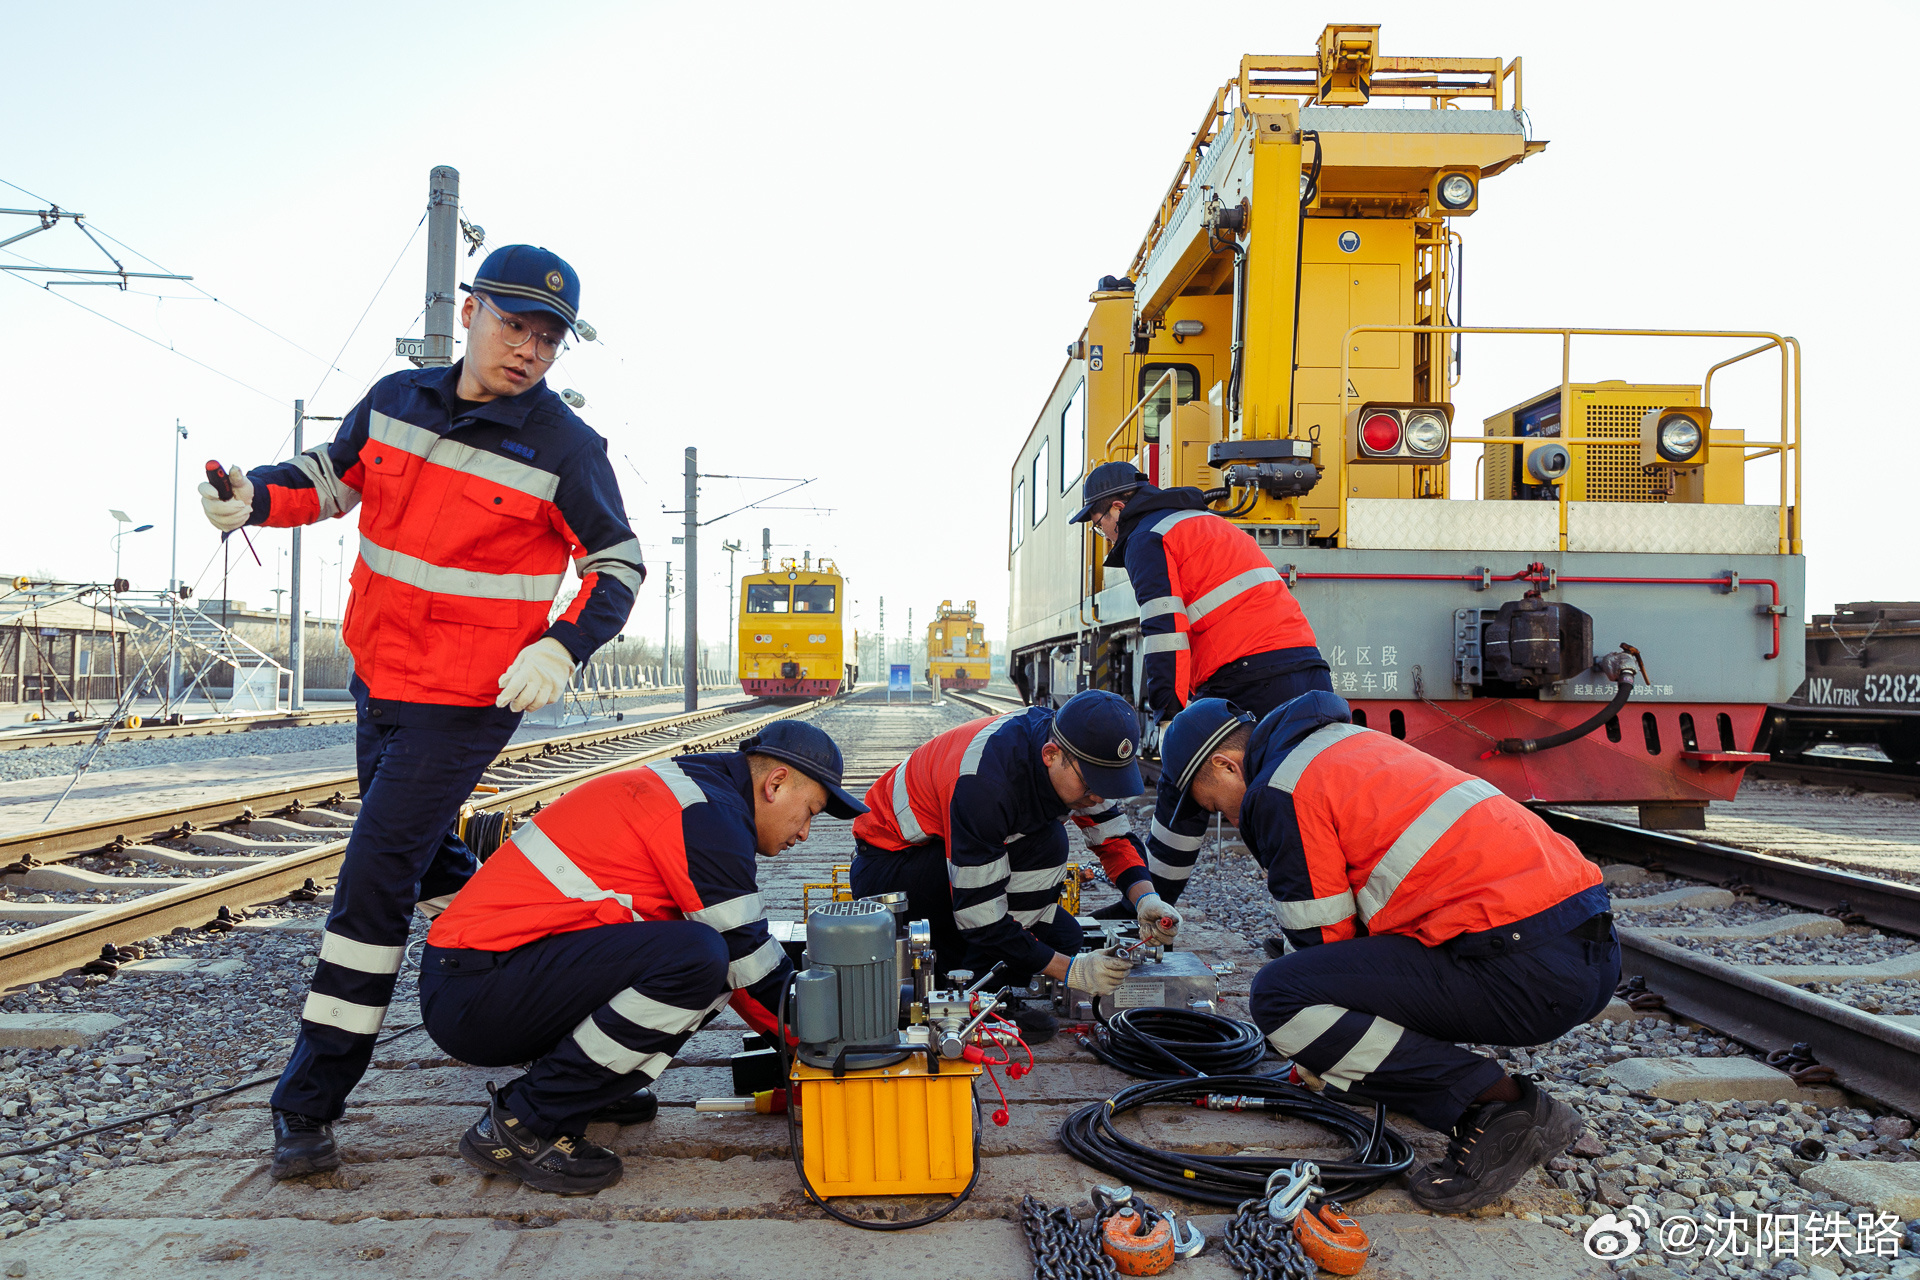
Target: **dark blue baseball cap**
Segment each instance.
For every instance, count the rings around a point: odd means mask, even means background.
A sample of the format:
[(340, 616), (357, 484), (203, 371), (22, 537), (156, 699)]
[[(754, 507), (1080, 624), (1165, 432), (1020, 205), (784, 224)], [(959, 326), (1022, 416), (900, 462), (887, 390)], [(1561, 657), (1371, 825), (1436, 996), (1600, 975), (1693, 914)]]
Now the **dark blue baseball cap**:
[(1139, 722), (1134, 708), (1117, 694), (1102, 690), (1088, 690), (1072, 696), (1055, 714), (1050, 738), (1073, 758), (1090, 792), (1106, 800), (1143, 795), (1145, 788), (1138, 766)]
[(1125, 462), (1108, 462), (1093, 468), (1084, 482), (1082, 491), (1083, 505), (1070, 521), (1076, 523), (1087, 521), (1098, 504), (1131, 492), (1141, 485), (1150, 483), (1149, 477), (1132, 464)]
[(1175, 814), (1189, 802), (1190, 787), (1201, 766), (1228, 737), (1241, 726), (1254, 724), (1257, 718), (1226, 699), (1211, 697), (1194, 700), (1171, 721), (1161, 739), (1161, 757), (1163, 777), (1174, 782), (1178, 799)]
[(465, 291), (485, 294), (502, 311), (520, 313), (544, 311), (560, 319), (571, 330), (577, 318), (580, 292), (579, 276), (565, 260), (543, 247), (519, 244), (496, 248), (483, 262), (472, 284), (459, 286)]
[(842, 787), (843, 759), (839, 748), (824, 731), (811, 724), (793, 720), (782, 720), (768, 725), (757, 735), (739, 744), (742, 752), (766, 756), (785, 762), (821, 785), (829, 796), (824, 810), (833, 817), (850, 820), (870, 811)]

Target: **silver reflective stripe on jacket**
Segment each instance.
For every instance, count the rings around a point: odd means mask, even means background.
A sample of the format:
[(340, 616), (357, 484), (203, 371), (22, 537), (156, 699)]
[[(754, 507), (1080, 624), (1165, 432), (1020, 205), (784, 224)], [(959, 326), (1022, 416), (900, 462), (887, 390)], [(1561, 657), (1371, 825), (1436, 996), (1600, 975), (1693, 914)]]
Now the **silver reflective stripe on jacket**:
[(1370, 918), (1385, 906), (1395, 891), (1437, 841), (1474, 806), (1503, 793), (1484, 779), (1472, 778), (1455, 785), (1435, 799), (1400, 835), (1372, 870), (1366, 883), (1355, 896), (1362, 920)]
[(1189, 510), (1172, 513), (1159, 519), (1150, 527), (1149, 532), (1154, 535), (1164, 537), (1167, 532), (1180, 523), (1190, 519), (1199, 518), (1213, 513)]
[(1190, 648), (1188, 632), (1178, 632), (1155, 635), (1145, 637), (1142, 647), (1142, 653), (1149, 653), (1186, 650)]
[(385, 548), (372, 541), (363, 528), (361, 533), (360, 556), (372, 572), (434, 593), (488, 599), (551, 603), (564, 581), (565, 574), (500, 574), (438, 566), (419, 558)]
[(1177, 596), (1164, 596), (1142, 603), (1139, 608), (1139, 620), (1143, 623), (1159, 616), (1183, 613), (1187, 607), (1183, 599)]
[(1152, 839), (1169, 848), (1189, 852), (1197, 852), (1202, 848), (1205, 839), (1204, 835), (1186, 835), (1174, 832), (1160, 821), (1156, 815), (1151, 824), (1150, 831)]
[(970, 866), (950, 862), (948, 867), (950, 884), (954, 889), (976, 889), (989, 887), (1006, 879), (1011, 873), (1010, 862), (1007, 856), (1003, 854), (987, 864)]
[(897, 825), (903, 839), (910, 843), (922, 843), (930, 839), (913, 813), (907, 783), (907, 772), (913, 757), (911, 755), (894, 769), (893, 798), (893, 809)]
[(722, 933), (765, 918), (761, 894), (756, 892), (720, 902), (683, 915), (685, 919), (705, 924)]
[(323, 519), (341, 516), (355, 508), (361, 502), (361, 491), (341, 480), (335, 472), (331, 457), (324, 445), (296, 455), (291, 461), (313, 485), (319, 501), (319, 516)]
[(640, 544), (633, 538), (610, 547), (583, 554), (576, 562), (576, 570), (583, 579), (589, 574), (596, 573), (605, 575), (623, 583), (631, 590), (637, 592), (642, 584), (642, 573), (638, 566), (642, 561)]
[(630, 895), (603, 889), (594, 882), (538, 827), (537, 822), (529, 821), (516, 830), (509, 842), (563, 895), (581, 901), (611, 900), (625, 907), (637, 922), (643, 917), (633, 911), (633, 903)]
[(684, 810), (694, 805), (708, 802), (704, 792), (677, 764), (667, 761), (647, 767), (666, 785)]
[(1311, 733), (1292, 749), (1270, 777), (1268, 785), (1274, 789), (1290, 793), (1296, 788), (1305, 770), (1319, 754), (1340, 742), (1357, 734), (1368, 732), (1364, 727), (1349, 724), (1328, 724)]
[(1235, 576), (1200, 597), (1187, 607), (1186, 612), (1190, 622), (1196, 623), (1209, 613), (1227, 603), (1236, 596), (1264, 583), (1281, 581), (1278, 571), (1270, 565), (1264, 565)]
[(1336, 894), (1312, 899), (1279, 902), (1274, 910), (1283, 929), (1302, 930), (1332, 926), (1341, 923), (1354, 915), (1356, 908), (1355, 896), (1349, 889)]

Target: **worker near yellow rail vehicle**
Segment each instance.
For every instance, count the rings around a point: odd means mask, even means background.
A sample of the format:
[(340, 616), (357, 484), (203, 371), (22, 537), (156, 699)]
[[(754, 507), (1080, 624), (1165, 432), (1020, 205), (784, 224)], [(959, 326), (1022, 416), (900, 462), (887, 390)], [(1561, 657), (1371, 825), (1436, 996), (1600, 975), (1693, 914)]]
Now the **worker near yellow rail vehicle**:
[(1445, 1157), (1412, 1172), (1408, 1190), (1417, 1203), (1436, 1212), (1463, 1212), (1488, 1204), (1512, 1188), (1529, 1169), (1563, 1153), (1585, 1126), (1575, 1110), (1459, 1042), (1530, 1046), (1553, 1040), (1602, 1011), (1620, 980), (1620, 950), (1599, 869), (1527, 807), (1398, 738), (1353, 724), (1347, 703), (1332, 693), (1311, 691), (1258, 719), (1222, 699), (1200, 699), (1177, 717), (1164, 736), (1163, 768), (1183, 806), (1226, 817), (1264, 869), (1290, 951), (1265, 965), (1251, 983), (1253, 1021), (1310, 1087), (1367, 1098), (1451, 1135)]
[[(1226, 518), (1207, 510), (1208, 497), (1194, 488), (1161, 489), (1129, 462), (1111, 462), (1092, 468), (1082, 489), (1083, 504), (1072, 522), (1089, 522), (1112, 547), (1105, 566), (1125, 569), (1140, 610), (1143, 657), (1143, 695), (1151, 718), (1164, 725), (1197, 697), (1225, 698), (1260, 715), (1311, 689), (1331, 691), (1330, 671), (1302, 609), (1256, 542)], [(1149, 867), (1156, 893), (1169, 905), (1178, 901), (1201, 847), (1204, 829), (1176, 830), (1178, 796), (1163, 773), (1148, 841)]]

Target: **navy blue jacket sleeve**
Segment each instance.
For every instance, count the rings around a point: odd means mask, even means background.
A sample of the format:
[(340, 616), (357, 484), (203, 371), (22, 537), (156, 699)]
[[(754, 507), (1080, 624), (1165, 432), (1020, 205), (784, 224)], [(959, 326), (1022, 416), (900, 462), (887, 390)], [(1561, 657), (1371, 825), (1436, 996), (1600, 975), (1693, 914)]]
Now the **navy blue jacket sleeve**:
[(1293, 794), (1266, 785), (1271, 769), (1257, 774), (1242, 804), (1240, 831), (1243, 841), (1268, 874), (1269, 892), (1278, 904), (1276, 911), (1284, 934), (1296, 949), (1352, 938), (1358, 930), (1352, 895), (1344, 881), (1344, 858), (1336, 866), (1329, 862), (1321, 867), (1323, 879), (1338, 886), (1331, 894), (1315, 890), (1312, 866), (1301, 835)]
[(629, 524), (616, 477), (607, 455), (605, 441), (597, 436), (571, 459), (560, 475), (555, 500), (561, 533), (572, 542), (581, 588), (566, 610), (552, 622), (545, 634), (565, 646), (577, 662), (586, 661), (624, 627), (646, 572), (639, 545)]
[(1157, 787), (1155, 813), (1149, 830), (1147, 866), (1157, 893), (1170, 904), (1176, 902), (1191, 875), (1213, 816), (1193, 804), (1186, 805), (1179, 817), (1175, 818), (1179, 795), (1172, 780), (1164, 775)]
[(254, 490), (249, 524), (276, 527), (295, 527), (345, 515), (360, 503), (364, 484), (360, 452), (369, 436), (371, 393), (347, 414), (332, 440), (305, 450), (286, 462), (252, 468), (247, 474)]
[(1008, 891), (1013, 871), (1005, 841), (1018, 830), (1014, 797), (1017, 789), (1005, 775), (1015, 753), (1008, 748), (1008, 739), (1024, 745), (1024, 738), (1009, 734), (987, 746), (977, 772), (959, 777), (952, 793), (947, 850), (956, 926), (968, 943), (1006, 961), (1017, 970), (1038, 971), (1053, 959), (1054, 952), (1009, 915)]
[(783, 948), (770, 935), (756, 876), (754, 835), (750, 809), (743, 812), (731, 804), (710, 803), (687, 806), (682, 818), (687, 877), (694, 900), (681, 904), (683, 917), (715, 928), (726, 942), (729, 959), (727, 983), (733, 990), (732, 1005), (756, 1031), (773, 1035), (778, 995), (792, 975), (792, 965)]

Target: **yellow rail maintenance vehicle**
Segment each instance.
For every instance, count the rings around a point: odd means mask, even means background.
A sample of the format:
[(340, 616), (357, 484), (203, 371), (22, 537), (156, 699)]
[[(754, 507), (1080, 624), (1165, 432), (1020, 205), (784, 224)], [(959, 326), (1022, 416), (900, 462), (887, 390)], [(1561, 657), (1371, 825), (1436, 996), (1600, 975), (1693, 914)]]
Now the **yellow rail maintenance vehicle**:
[(984, 627), (976, 621), (975, 601), (968, 600), (964, 609), (956, 609), (951, 600), (943, 600), (927, 629), (927, 682), (946, 689), (965, 691), (983, 688), (989, 679), (989, 649)]
[(846, 662), (842, 621), (846, 607), (845, 582), (833, 560), (823, 557), (814, 561), (809, 552), (800, 561), (784, 557), (776, 570), (763, 561), (763, 572), (743, 577), (738, 643), (740, 684), (747, 694), (772, 699), (808, 699), (837, 694), (852, 685), (853, 670)]
[[(1091, 686), (1139, 697), (1143, 650), (1135, 595), (1090, 526), (1069, 524), (1086, 470), (1105, 461), (1130, 461), (1162, 487), (1194, 486), (1256, 542), (1301, 603), (1356, 721), (1405, 739), (1527, 801), (1637, 803), (1647, 825), (1700, 825), (1707, 802), (1735, 794), (1768, 704), (1787, 701), (1802, 680), (1805, 620), (1800, 491), (1800, 351), (1795, 339), (1764, 331), (1464, 325), (1460, 312), (1463, 237), (1491, 182), (1545, 150), (1522, 107), (1521, 59), (1388, 56), (1378, 25), (1336, 24), (1303, 56), (1250, 56), (1212, 97), (1124, 276), (1107, 276), (1010, 473), (1010, 675), (1032, 702), (1054, 701)], [(1463, 344), (1545, 344), (1558, 353), (1522, 385), (1491, 391), (1479, 429), (1454, 419)], [(1700, 372), (1697, 381), (1574, 381), (1571, 352), (1619, 358), (1622, 339)], [(1714, 416), (1715, 377), (1748, 397)]]

